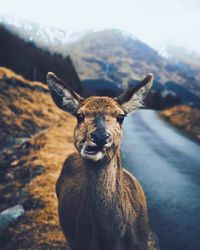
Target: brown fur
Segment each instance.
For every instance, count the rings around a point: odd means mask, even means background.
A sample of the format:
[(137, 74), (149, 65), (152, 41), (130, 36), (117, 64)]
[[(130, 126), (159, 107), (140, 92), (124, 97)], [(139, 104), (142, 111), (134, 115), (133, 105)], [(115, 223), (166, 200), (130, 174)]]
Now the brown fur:
[(69, 242), (72, 249), (89, 250), (116, 250), (120, 249), (127, 250), (147, 249), (148, 225), (148, 220), (145, 196), (143, 190), (137, 180), (129, 173), (120, 166), (120, 159), (115, 159), (109, 165), (102, 168), (101, 166), (90, 166), (82, 159), (78, 153), (73, 153), (65, 162), (61, 174), (57, 182), (56, 188), (59, 201), (59, 219), (64, 233)]
[[(69, 105), (74, 115), (80, 114), (84, 117), (83, 121), (77, 123), (74, 133), (75, 145), (78, 151), (67, 158), (65, 162), (59, 178), (57, 182), (56, 189), (59, 202), (59, 217), (61, 226), (72, 250), (147, 250), (148, 226), (148, 219), (146, 201), (144, 193), (142, 188), (138, 181), (128, 171), (123, 169), (120, 154), (120, 148), (122, 132), (122, 124), (116, 119), (120, 115), (125, 115), (127, 109), (129, 111), (133, 102), (127, 99), (128, 105), (121, 106), (118, 101), (108, 97), (91, 97), (85, 100), (81, 99), (71, 100), (68, 91), (66, 94), (59, 84), (54, 90), (54, 83), (49, 83), (52, 96), (63, 110), (67, 109), (65, 103)], [(99, 115), (103, 116), (105, 129), (111, 136), (111, 141), (108, 147), (103, 148), (99, 158), (94, 157), (89, 159), (82, 154), (83, 144), (91, 145), (91, 134), (98, 126), (95, 122), (95, 116)], [(139, 91), (143, 94), (146, 90), (140, 88)], [(63, 102), (59, 101), (59, 97), (64, 98)], [(73, 109), (71, 108), (73, 101)]]

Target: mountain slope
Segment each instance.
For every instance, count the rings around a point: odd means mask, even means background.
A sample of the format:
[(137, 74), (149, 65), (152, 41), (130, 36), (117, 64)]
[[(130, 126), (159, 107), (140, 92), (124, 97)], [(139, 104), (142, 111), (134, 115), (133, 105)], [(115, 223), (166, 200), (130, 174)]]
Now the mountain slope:
[(8, 67), (22, 75), (27, 78), (31, 80), (36, 80), (45, 83), (46, 81), (46, 76), (48, 71), (53, 71), (68, 83), (74, 90), (79, 91), (81, 90), (80, 81), (72, 62), (69, 56), (63, 57), (57, 54), (49, 52), (43, 48), (37, 46), (32, 42), (25, 40), (20, 37), (20, 33), (16, 34), (11, 31), (3, 25), (0, 25), (0, 66)]
[[(31, 41), (35, 46), (49, 51), (49, 54), (58, 53), (64, 58), (69, 55), (72, 58), (81, 81), (80, 84), (77, 76), (71, 85), (80, 91), (81, 84), (83, 96), (94, 95), (108, 94), (112, 96), (118, 95), (121, 90), (133, 86), (137, 80), (141, 80), (147, 73), (152, 72), (155, 77), (155, 83), (153, 87), (153, 92), (150, 93), (154, 99), (152, 103), (158, 104), (148, 106), (151, 108), (159, 109), (171, 106), (175, 104), (189, 104), (199, 108), (200, 88), (198, 77), (199, 72), (198, 69), (189, 71), (187, 66), (181, 67), (174, 62), (167, 59), (161, 56), (154, 50), (144, 43), (131, 35), (116, 29), (84, 32), (69, 35), (64, 31), (52, 29), (28, 22), (24, 25), (20, 21), (15, 22), (13, 21), (3, 20), (2, 23), (11, 33), (21, 37), (22, 40)], [(62, 65), (59, 70), (59, 76), (70, 83), (70, 70), (66, 70)], [(169, 96), (170, 101), (168, 105), (167, 100), (166, 95)], [(57, 65), (57, 61), (52, 61), (54, 66)], [(160, 99), (163, 104), (160, 108)]]
[(179, 69), (180, 73), (181, 74), (190, 80), (186, 82), (185, 83), (186, 88), (191, 89), (191, 92), (196, 93), (199, 97), (200, 95), (200, 55), (194, 52), (186, 50), (186, 49), (179, 47), (181, 48), (174, 47), (170, 47), (165, 49), (165, 55), (170, 63)]
[[(193, 105), (196, 107), (200, 107), (200, 85), (198, 81), (198, 76), (197, 72), (192, 75), (182, 69), (173, 63), (173, 64), (162, 57), (154, 50), (144, 43), (130, 35), (118, 30), (105, 30), (103, 31), (91, 32), (72, 44), (68, 44), (66, 48), (71, 56), (81, 79), (83, 88), (93, 81), (94, 86), (101, 81), (103, 90), (108, 88), (104, 87), (110, 83), (119, 88), (125, 89), (133, 86), (136, 82), (136, 80), (142, 80), (146, 73), (153, 72), (155, 79), (155, 83), (153, 87), (154, 95), (152, 91), (150, 94), (154, 100), (154, 104), (151, 103), (148, 107), (156, 109), (159, 109), (171, 106), (175, 104), (186, 104)], [(119, 91), (117, 89), (113, 89), (113, 95)], [(159, 101), (163, 103), (163, 105), (159, 105)], [(164, 97), (169, 96), (169, 98)]]
[(126, 75), (129, 75), (131, 79), (137, 80), (144, 76), (145, 73), (152, 71), (159, 82), (173, 81), (178, 82), (184, 82), (183, 76), (180, 73), (176, 67), (150, 47), (130, 34), (116, 29), (93, 31), (78, 32), (70, 34), (63, 30), (53, 27), (44, 26), (25, 20), (19, 20), (11, 18), (5, 18), (1, 17), (0, 22), (3, 25), (14, 34), (16, 34), (28, 42), (32, 42), (41, 48), (44, 48), (52, 53), (58, 53), (64, 55), (62, 56), (72, 55), (78, 67), (78, 71), (82, 80), (104, 77), (109, 77), (113, 73), (119, 72), (118, 77), (126, 80)]
[(38, 132), (45, 129), (51, 125), (55, 123), (62, 118), (64, 114), (54, 106), (50, 97), (47, 86), (39, 82), (32, 82), (27, 80), (21, 76), (16, 74), (12, 71), (6, 68), (0, 67), (0, 107), (1, 105), (0, 114), (0, 127), (1, 131), (0, 136), (0, 147), (1, 149), (7, 145), (10, 146), (18, 140), (22, 140), (24, 138), (28, 138)]
[(153, 72), (157, 81), (164, 83), (165, 82), (170, 80), (177, 81), (181, 80), (180, 76), (175, 71), (170, 72), (168, 68), (169, 67), (168, 62), (164, 59), (154, 50), (144, 43), (128, 34), (125, 34), (118, 30), (106, 30), (102, 31), (92, 32), (86, 35), (78, 41), (68, 45), (67, 48), (74, 61), (81, 79), (90, 79), (102, 77), (106, 79), (115, 80), (119, 84), (128, 84), (129, 79), (139, 80), (148, 72)]

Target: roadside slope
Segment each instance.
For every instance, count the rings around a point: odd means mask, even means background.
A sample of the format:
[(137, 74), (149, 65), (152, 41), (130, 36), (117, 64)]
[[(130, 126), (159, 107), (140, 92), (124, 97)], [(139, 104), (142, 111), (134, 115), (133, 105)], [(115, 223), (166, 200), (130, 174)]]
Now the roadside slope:
[(160, 112), (160, 114), (164, 119), (168, 121), (173, 125), (179, 129), (180, 129), (199, 141), (200, 143), (200, 110), (192, 108), (193, 107), (187, 106), (177, 106)]
[(60, 118), (64, 116), (64, 113), (56, 108), (52, 101), (50, 96), (48, 92), (48, 88), (43, 83), (37, 82), (32, 82), (23, 78), (23, 77), (6, 68), (0, 67), (0, 127), (1, 131), (0, 136), (0, 149), (5, 148), (5, 146), (10, 145), (20, 139), (29, 138), (37, 132), (43, 129), (47, 128), (52, 124), (56, 123)]
[[(19, 194), (16, 201), (24, 205), (26, 212), (24, 216), (20, 218), (18, 222), (7, 229), (0, 239), (0, 244), (4, 250), (19, 249), (66, 249), (66, 243), (58, 222), (57, 207), (57, 200), (55, 192), (55, 183), (65, 159), (73, 150), (72, 131), (74, 126), (74, 122), (71, 117), (70, 119), (63, 120), (45, 131), (38, 134), (15, 150), (11, 155), (7, 154), (7, 169), (5, 173), (4, 178), (1, 183), (4, 186), (0, 188), (2, 193), (7, 192), (7, 197), (4, 197), (7, 207), (13, 201), (12, 197), (13, 192)], [(27, 183), (23, 184), (27, 177)], [(12, 242), (8, 239), (12, 238)], [(15, 156), (13, 160), (11, 159)]]
[(27, 80), (6, 68), (0, 68), (0, 103), (1, 107), (0, 112), (0, 144), (1, 148), (0, 161), (0, 211), (17, 204), (22, 204), (25, 209), (25, 215), (20, 218), (18, 222), (10, 226), (0, 237), (0, 249), (66, 249), (66, 243), (62, 233), (58, 222), (57, 209), (57, 199), (55, 193), (55, 183), (65, 158), (70, 154), (73, 148), (73, 143), (72, 139), (74, 123), (74, 119), (70, 116), (59, 110), (52, 101), (46, 86), (39, 82), (32, 82)]

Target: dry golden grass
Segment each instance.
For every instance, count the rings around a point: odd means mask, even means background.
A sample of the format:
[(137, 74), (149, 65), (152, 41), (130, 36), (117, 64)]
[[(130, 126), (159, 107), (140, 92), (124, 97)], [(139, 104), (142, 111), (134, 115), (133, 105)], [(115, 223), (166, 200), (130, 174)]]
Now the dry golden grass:
[(178, 128), (187, 133), (193, 137), (200, 141), (200, 110), (192, 108), (193, 107), (187, 106), (177, 106), (160, 112), (161, 116), (162, 116), (171, 123)]
[(56, 108), (52, 101), (47, 88), (44, 84), (37, 82), (32, 82), (27, 80), (8, 69), (0, 67), (0, 107), (1, 105), (0, 114), (0, 126), (1, 130), (0, 137), (0, 144), (3, 143), (8, 142), (14, 138), (23, 137), (29, 137), (42, 129), (47, 128), (52, 124), (56, 123), (63, 115), (63, 112)]
[[(0, 169), (1, 173), (0, 184), (0, 211), (17, 203), (22, 203), (26, 210), (25, 215), (20, 218), (18, 222), (7, 229), (0, 238), (0, 249), (66, 249), (66, 243), (58, 222), (57, 207), (57, 200), (55, 192), (55, 183), (65, 159), (74, 149), (72, 137), (75, 123), (74, 119), (70, 116), (59, 110), (52, 101), (46, 86), (41, 83), (28, 81), (9, 70), (4, 68), (0, 68), (0, 81), (1, 89), (0, 93), (1, 97), (0, 102), (2, 108), (1, 113), (0, 128), (3, 133), (0, 137), (2, 147), (6, 136), (11, 138), (29, 136), (34, 133), (30, 139), (13, 149), (6, 150), (1, 156)], [(23, 121), (30, 121), (27, 124)], [(17, 113), (11, 109), (17, 110)]]
[[(33, 179), (26, 185), (23, 188), (26, 195), (21, 200), (26, 203), (31, 199), (32, 204), (36, 200), (36, 204), (32, 208), (29, 208), (25, 215), (20, 219), (18, 223), (9, 228), (5, 233), (2, 240), (1, 245), (3, 244), (4, 249), (66, 249), (66, 243), (58, 222), (57, 207), (57, 200), (55, 192), (55, 183), (65, 159), (74, 149), (72, 138), (72, 133), (74, 125), (74, 121), (70, 116), (45, 131), (38, 134), (30, 140), (29, 152), (25, 156), (20, 157), (19, 162), (14, 162), (15, 168), (20, 161), (24, 161), (21, 171), (23, 172), (23, 167), (27, 163), (31, 165), (32, 171), (39, 166), (43, 166), (44, 171)], [(7, 237), (12, 238), (12, 243), (6, 240)]]

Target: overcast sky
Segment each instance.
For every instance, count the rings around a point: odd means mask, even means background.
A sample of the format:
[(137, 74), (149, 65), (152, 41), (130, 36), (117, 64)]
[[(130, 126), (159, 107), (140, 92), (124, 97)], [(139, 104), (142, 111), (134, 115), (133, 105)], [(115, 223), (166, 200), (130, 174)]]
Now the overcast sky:
[(90, 29), (113, 28), (118, 28), (130, 32), (141, 40), (153, 47), (159, 50), (164, 47), (170, 45), (183, 47), (200, 53), (200, 0), (58, 0), (54, 1), (46, 0), (0, 0), (0, 15), (11, 15), (16, 17), (38, 22), (42, 24), (55, 26), (66, 30), (70, 32)]

